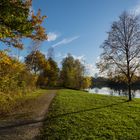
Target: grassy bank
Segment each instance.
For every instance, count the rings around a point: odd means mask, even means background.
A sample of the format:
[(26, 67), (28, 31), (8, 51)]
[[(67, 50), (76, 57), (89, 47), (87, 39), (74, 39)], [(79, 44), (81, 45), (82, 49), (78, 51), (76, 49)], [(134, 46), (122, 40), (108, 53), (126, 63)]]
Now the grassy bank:
[(80, 91), (68, 90), (60, 90), (58, 94), (55, 98), (50, 108), (50, 111), (44, 125), (42, 132), (42, 140), (54, 140), (58, 139), (65, 140), (90, 140), (88, 139), (95, 140), (136, 140), (140, 139), (140, 99), (136, 99), (131, 102), (127, 102), (127, 99), (122, 97), (114, 97), (101, 95), (89, 94), (85, 92)]

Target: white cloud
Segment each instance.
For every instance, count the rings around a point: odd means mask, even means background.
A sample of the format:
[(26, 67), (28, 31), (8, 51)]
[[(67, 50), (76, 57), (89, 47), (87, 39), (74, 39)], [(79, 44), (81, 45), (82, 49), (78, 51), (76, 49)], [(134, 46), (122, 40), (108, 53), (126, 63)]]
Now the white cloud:
[(81, 36), (76, 36), (69, 38), (65, 38), (62, 40), (53, 45), (52, 46), (52, 47), (56, 47), (62, 45), (68, 44), (75, 40), (79, 38)]
[(55, 41), (58, 37), (59, 35), (57, 33), (53, 32), (49, 32), (48, 35), (48, 41)]
[(19, 61), (24, 61), (24, 57), (23, 56), (19, 56)]
[(99, 73), (99, 70), (96, 68), (97, 67), (93, 65), (95, 64), (85, 64), (86, 74), (86, 75), (91, 76), (96, 76), (94, 75)]
[(63, 59), (63, 58), (67, 57), (67, 54), (65, 53), (57, 52), (55, 55), (55, 57), (59, 59)]
[(61, 52), (57, 52), (55, 55), (56, 58), (62, 58), (62, 53)]
[(15, 54), (12, 54), (11, 57), (13, 57), (22, 62), (24, 61), (24, 56), (20, 56)]

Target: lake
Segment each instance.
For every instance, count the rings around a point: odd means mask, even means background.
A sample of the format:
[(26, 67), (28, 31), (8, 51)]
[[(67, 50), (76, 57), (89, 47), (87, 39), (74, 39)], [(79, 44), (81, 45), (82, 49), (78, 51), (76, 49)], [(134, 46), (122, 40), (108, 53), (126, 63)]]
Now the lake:
[[(95, 87), (91, 89), (88, 89), (88, 92), (91, 93), (101, 94), (105, 95), (118, 96), (128, 96), (127, 91), (122, 89), (119, 89), (115, 90), (117, 89), (112, 89), (108, 87), (104, 87), (100, 88)], [(132, 97), (135, 98), (140, 98), (140, 90), (132, 90)]]

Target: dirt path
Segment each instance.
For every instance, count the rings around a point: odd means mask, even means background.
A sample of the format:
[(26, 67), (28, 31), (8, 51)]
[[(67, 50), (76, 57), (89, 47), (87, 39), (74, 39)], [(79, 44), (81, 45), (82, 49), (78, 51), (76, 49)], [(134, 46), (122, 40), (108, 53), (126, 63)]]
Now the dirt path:
[[(24, 115), (24, 113), (28, 113), (25, 115), (29, 116), (27, 115), (31, 116), (23, 119), (20, 119), (22, 118), (12, 121), (8, 121), (0, 124), (0, 140), (38, 140), (38, 137), (40, 132), (40, 128), (42, 125), (44, 117), (48, 111), (49, 106), (52, 100), (55, 96), (57, 91), (55, 90), (50, 90), (49, 93), (41, 95), (38, 99), (32, 102), (30, 106), (30, 102), (27, 106), (25, 105), (27, 107), (31, 107), (31, 109), (28, 109), (32, 112), (22, 112)], [(15, 115), (22, 115), (22, 114), (18, 113)]]

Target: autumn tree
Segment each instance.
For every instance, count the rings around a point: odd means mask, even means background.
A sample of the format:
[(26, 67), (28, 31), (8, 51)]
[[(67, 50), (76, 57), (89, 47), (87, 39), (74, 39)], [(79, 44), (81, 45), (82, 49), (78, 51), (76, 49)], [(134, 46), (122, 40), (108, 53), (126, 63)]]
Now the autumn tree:
[(27, 56), (25, 59), (25, 62), (30, 71), (31, 71), (36, 74), (40, 72), (43, 68), (46, 62), (45, 55), (43, 54), (39, 51), (34, 51), (32, 52), (28, 55)]
[(86, 76), (85, 75), (82, 79), (82, 81), (81, 88), (84, 89), (90, 88), (92, 85), (92, 77)]
[(36, 85), (39, 87), (44, 88), (46, 88), (48, 85), (48, 80), (49, 82), (48, 75), (48, 70), (49, 72), (51, 68), (47, 60), (45, 60), (42, 68), (41, 69), (40, 73), (39, 73)]
[(49, 58), (48, 61), (50, 68), (47, 72), (48, 80), (48, 85), (49, 87), (53, 87), (57, 85), (59, 73), (59, 69), (57, 63), (51, 58)]
[(42, 70), (42, 71), (39, 76), (38, 83), (40, 86), (47, 87), (56, 87), (58, 84), (59, 73), (59, 69), (57, 64), (52, 58), (48, 58), (50, 59), (46, 60), (46, 65)]
[(16, 59), (12, 57), (8, 56), (6, 51), (0, 51), (0, 92), (6, 94), (10, 94), (13, 98), (15, 94), (20, 93), (24, 93), (28, 90), (35, 88), (36, 79), (35, 79), (34, 75), (29, 72), (26, 68), (25, 64), (20, 62)]
[(45, 28), (43, 28), (41, 24), (46, 16), (41, 16), (41, 12), (39, 9), (36, 15), (30, 9), (32, 5), (32, 0), (1, 0), (0, 3), (0, 41), (4, 43), (9, 46), (13, 46), (20, 49), (23, 49), (22, 39), (23, 37), (28, 38), (30, 38), (34, 40), (40, 40), (42, 41), (47, 39), (47, 36), (45, 32)]
[(134, 76), (137, 72), (140, 67), (140, 22), (139, 17), (126, 12), (123, 12), (120, 16), (118, 21), (113, 22), (111, 29), (108, 33), (108, 36), (107, 41), (106, 39), (101, 47), (103, 49), (103, 53), (101, 54), (100, 61), (97, 65), (101, 72), (106, 72), (111, 76), (116, 76), (118, 75), (124, 77), (124, 81), (125, 81), (128, 87), (128, 93), (130, 102), (132, 100), (131, 93), (131, 85), (134, 80)]

